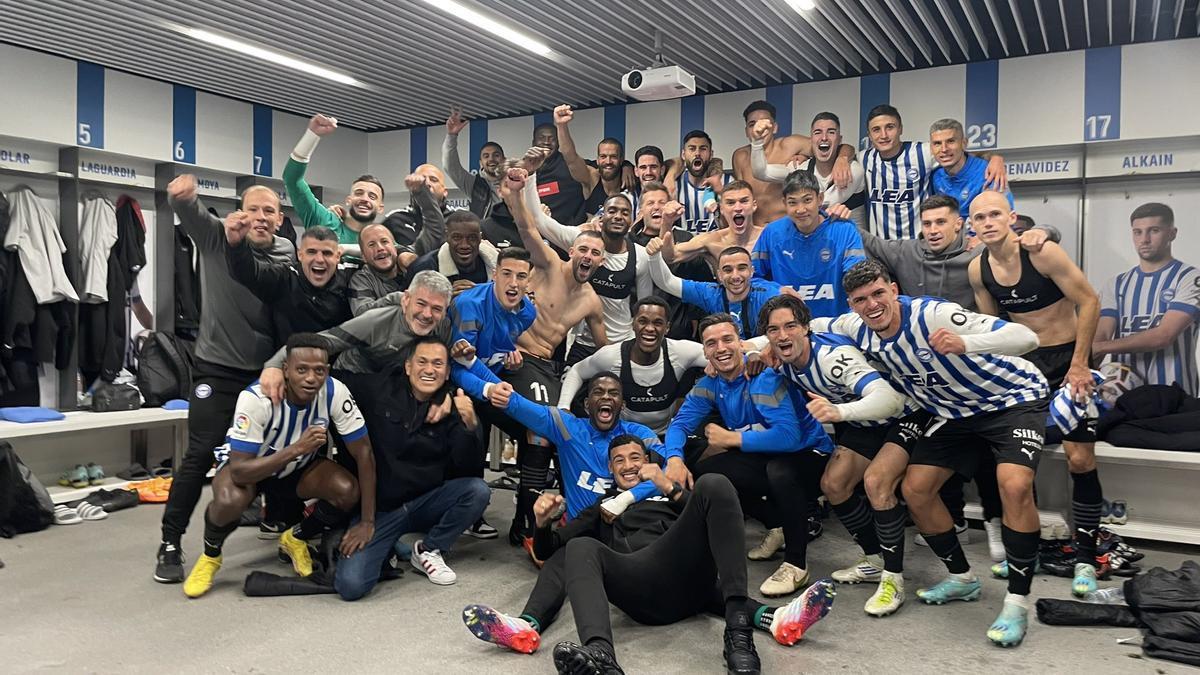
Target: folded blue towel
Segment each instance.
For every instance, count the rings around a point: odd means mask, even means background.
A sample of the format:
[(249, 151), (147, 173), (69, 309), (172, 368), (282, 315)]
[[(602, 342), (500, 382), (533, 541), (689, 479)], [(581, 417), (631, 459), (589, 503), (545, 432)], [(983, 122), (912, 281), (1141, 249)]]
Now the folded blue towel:
[(162, 408), (168, 410), (187, 410), (189, 407), (188, 401), (184, 399), (173, 399), (166, 402), (162, 405)]
[(22, 423), (28, 423), (61, 420), (66, 418), (61, 412), (47, 408), (30, 406), (20, 406), (18, 407), (8, 407), (0, 408), (0, 420)]

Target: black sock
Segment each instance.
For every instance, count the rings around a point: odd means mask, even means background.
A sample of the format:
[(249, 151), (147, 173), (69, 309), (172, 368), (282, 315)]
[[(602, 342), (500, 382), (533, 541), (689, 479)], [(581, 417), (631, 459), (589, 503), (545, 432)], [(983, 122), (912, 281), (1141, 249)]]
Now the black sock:
[(1096, 566), (1096, 541), (1103, 505), (1103, 493), (1096, 469), (1083, 473), (1070, 473), (1073, 483), (1072, 506), (1074, 533), (1074, 541), (1076, 552), (1076, 561)]
[(741, 628), (750, 628), (752, 623), (752, 617), (748, 609), (748, 598), (744, 596), (731, 596), (725, 600), (725, 615), (726, 627), (734, 629)]
[(1008, 569), (1008, 592), (1019, 595), (1028, 595), (1031, 589), (1032, 577), (1035, 570), (1038, 554), (1040, 530), (1036, 530), (1032, 532), (1018, 532), (1002, 525), (1002, 539), (1006, 553)]
[(904, 545), (904, 533), (907, 510), (904, 506), (898, 504), (887, 510), (875, 510), (874, 515), (877, 537), (884, 563), (884, 570), (900, 575), (903, 571)]
[(340, 524), (346, 520), (349, 515), (323, 500), (319, 500), (312, 513), (293, 528), (293, 535), (298, 539), (307, 541)]
[(551, 449), (522, 442), (519, 448), (520, 477), (518, 483), (517, 503), (514, 521), (522, 532), (531, 537), (534, 528), (533, 505), (539, 495), (538, 491), (543, 490), (547, 481), (552, 453)]
[(599, 637), (595, 637), (588, 640), (585, 646), (591, 648), (598, 649), (606, 653), (615, 660), (615, 649), (612, 643), (607, 640), (607, 639)]
[(204, 514), (204, 551), (205, 555), (215, 558), (221, 556), (222, 548), (225, 539), (239, 526), (237, 521), (223, 526), (217, 525), (210, 520), (210, 511), (206, 508)]
[(970, 571), (970, 567), (966, 559), (965, 554), (953, 526), (949, 531), (933, 535), (922, 533), (931, 550), (945, 563), (949, 572), (953, 574), (964, 574)]
[(832, 505), (832, 509), (852, 537), (867, 555), (875, 555), (880, 553), (879, 542), (874, 520), (866, 498), (862, 495), (854, 494), (847, 501)]
[(759, 605), (755, 611), (753, 616), (755, 628), (770, 632), (773, 621), (775, 607), (764, 605)]

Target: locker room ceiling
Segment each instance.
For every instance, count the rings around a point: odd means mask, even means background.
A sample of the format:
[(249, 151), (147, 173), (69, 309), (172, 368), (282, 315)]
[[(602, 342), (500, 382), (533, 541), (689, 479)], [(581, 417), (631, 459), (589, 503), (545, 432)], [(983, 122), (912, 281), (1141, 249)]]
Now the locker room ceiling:
[[(654, 28), (663, 30), (665, 58), (696, 75), (699, 94), (1102, 46), (1197, 36), (1200, 0), (815, 0), (816, 9), (798, 13), (787, 0), (675, 0), (669, 3), (627, 0), (461, 0), (466, 5), (542, 41), (554, 51), (550, 57), (538, 56), (456, 18), (437, 0), (328, 0), (318, 3), (284, 0), (260, 4), (231, 0), (135, 2), (131, 0), (0, 0), (0, 12), (7, 26), (0, 40), (307, 116), (318, 110), (336, 116), (346, 125), (368, 131), (442, 123), (451, 104), (462, 104), (468, 117), (506, 117), (547, 110), (562, 102), (587, 107), (627, 101), (620, 89), (621, 74), (652, 62)], [(355, 77), (367, 87), (338, 84), (186, 37), (167, 27), (168, 22), (211, 31), (282, 52)]]

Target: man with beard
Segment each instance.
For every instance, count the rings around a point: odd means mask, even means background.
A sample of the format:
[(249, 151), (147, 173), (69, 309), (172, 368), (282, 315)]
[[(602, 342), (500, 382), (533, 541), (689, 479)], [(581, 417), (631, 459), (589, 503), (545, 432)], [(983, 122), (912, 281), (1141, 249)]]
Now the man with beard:
[(709, 135), (702, 130), (696, 129), (688, 132), (684, 137), (681, 151), (682, 171), (675, 182), (675, 199), (682, 205), (684, 210), (681, 220), (682, 228), (694, 234), (706, 232), (714, 228), (711, 204), (715, 201), (712, 194), (730, 180), (723, 172), (714, 175), (713, 166), (715, 162), (712, 153), (712, 141)]
[(551, 211), (550, 217), (559, 222), (569, 225), (580, 225), (588, 215), (584, 210), (585, 195), (582, 186), (572, 175), (565, 158), (560, 151), (560, 145), (555, 125), (547, 123), (538, 125), (534, 130), (533, 143), (535, 147), (543, 148), (546, 152), (537, 172), (536, 194)]
[(346, 198), (342, 216), (323, 206), (315, 197), (304, 179), (307, 166), (315, 149), (321, 138), (335, 132), (338, 120), (318, 113), (312, 117), (304, 134), (293, 150), (285, 166), (282, 177), (287, 192), (304, 228), (319, 226), (327, 227), (335, 233), (339, 242), (344, 245), (357, 245), (358, 233), (367, 225), (372, 224), (383, 209), (384, 189), (379, 180), (369, 175), (360, 176), (352, 184), (350, 193)]
[(623, 418), (647, 426), (660, 435), (664, 434), (686, 390), (689, 371), (703, 368), (707, 363), (700, 345), (692, 341), (667, 339), (671, 308), (658, 296), (650, 296), (639, 300), (634, 309), (633, 325), (635, 337), (623, 342), (608, 345), (574, 365), (564, 376), (558, 402), (560, 408), (568, 410), (584, 382), (601, 373), (609, 372), (619, 377), (625, 397), (622, 413)]
[(641, 214), (640, 201), (647, 186), (652, 183), (662, 184), (666, 168), (662, 150), (656, 146), (649, 145), (640, 147), (634, 154), (634, 173), (638, 183), (631, 189), (624, 192), (630, 198), (633, 213)]
[(459, 135), (469, 123), (461, 117), (461, 110), (454, 107), (446, 121), (446, 136), (442, 149), (442, 165), (455, 185), (467, 195), (469, 200), (469, 210), (482, 221), (489, 217), (494, 206), (500, 202), (498, 187), (504, 168), (505, 158), (503, 150), (499, 144), (489, 141), (480, 148), (479, 170), (477, 175), (467, 170), (459, 156), (458, 145)]
[(623, 184), (624, 146), (618, 139), (610, 137), (603, 138), (597, 145), (596, 167), (590, 167), (578, 153), (568, 127), (575, 114), (569, 105), (560, 105), (555, 108), (553, 112), (560, 150), (572, 176), (580, 185), (585, 199), (583, 208), (586, 217), (601, 211), (608, 198), (622, 192)]
[[(185, 174), (172, 180), (167, 189), (169, 204), (179, 218), (182, 231), (196, 243), (201, 281), (201, 303), (206, 309), (201, 316), (192, 378), (194, 389), (189, 393), (188, 448), (181, 464), (177, 468), (162, 519), (162, 542), (158, 551), (154, 579), (161, 583), (178, 583), (184, 580), (182, 538), (193, 510), (200, 497), (205, 475), (213, 464), (213, 449), (221, 444), (230, 423), (239, 393), (254, 381), (256, 371), (275, 345), (270, 309), (229, 275), (223, 223), (205, 209), (197, 197), (197, 182), (193, 175)], [(278, 194), (264, 186), (254, 186), (241, 193), (241, 209), (249, 224), (246, 234), (255, 255), (286, 265), (294, 253), (294, 244), (274, 235), (282, 220)]]
[[(534, 401), (551, 406), (558, 401), (563, 365), (555, 356), (568, 333), (583, 320), (604, 340), (604, 312), (601, 300), (588, 281), (603, 263), (605, 256), (602, 237), (593, 231), (580, 231), (567, 246), (569, 260), (564, 262), (542, 238), (522, 194), (523, 189), (530, 190), (527, 172), (521, 168), (509, 168), (501, 186), (501, 196), (514, 217), (522, 239), (530, 254), (533, 269), (528, 288), (537, 310), (536, 318), (530, 328), (516, 338), (520, 367), (501, 373), (509, 387), (531, 393)], [(531, 539), (533, 528), (532, 504), (537, 490), (544, 488), (554, 449), (544, 436), (508, 424), (507, 415), (496, 416), (486, 407), (480, 410), (487, 421), (502, 426), (518, 444), (518, 460), (521, 469), (516, 511), (509, 535), (510, 545), (520, 545)], [(540, 149), (531, 149), (529, 154), (536, 160), (542, 156)]]
[(646, 249), (651, 256), (651, 272), (657, 287), (702, 310), (704, 314), (727, 313), (734, 317), (738, 335), (745, 341), (757, 335), (757, 316), (765, 302), (781, 293), (780, 285), (770, 281), (755, 278), (749, 250), (739, 246), (731, 246), (717, 256), (717, 282), (697, 282), (676, 277), (666, 265), (658, 249), (671, 238), (669, 232), (664, 239), (652, 241)]
[(835, 204), (843, 204), (850, 212), (849, 219), (854, 221), (860, 228), (866, 226), (866, 194), (864, 172), (860, 163), (854, 159), (850, 160), (850, 183), (844, 188), (835, 185), (833, 179), (835, 164), (842, 159), (839, 154), (843, 145), (839, 118), (831, 112), (823, 112), (815, 115), (810, 128), (810, 140), (812, 155), (805, 161), (785, 165), (768, 163), (765, 144), (773, 132), (774, 121), (761, 117), (748, 132), (751, 139), (750, 150), (751, 169), (756, 180), (782, 184), (791, 170), (800, 169), (814, 174), (822, 186), (826, 208)]
[(740, 247), (752, 251), (764, 227), (754, 223), (757, 204), (751, 185), (743, 180), (735, 180), (725, 184), (718, 196), (720, 215), (724, 226), (686, 239), (678, 238), (678, 230), (672, 230), (670, 239), (663, 237), (662, 255), (667, 262), (676, 265), (704, 256), (711, 264), (716, 265), (721, 252), (731, 247)]
[[(410, 204), (405, 208), (392, 211), (383, 219), (383, 224), (391, 230), (397, 244), (407, 248), (420, 255), (438, 247), (444, 239), (444, 220), (451, 212), (446, 203), (448, 192), (445, 176), (439, 168), (431, 164), (421, 164), (405, 180), (410, 193)], [(431, 236), (425, 232), (429, 229), (436, 228)]]
[[(572, 365), (593, 353), (597, 347), (626, 340), (632, 336), (631, 319), (631, 307), (641, 297), (646, 297), (653, 293), (653, 284), (648, 266), (648, 257), (644, 247), (633, 243), (627, 238), (632, 222), (630, 200), (621, 193), (606, 200), (600, 222), (600, 234), (604, 243), (605, 254), (601, 267), (590, 276), (590, 284), (600, 297), (604, 307), (604, 337), (598, 336), (591, 327), (578, 333), (566, 360), (567, 365)], [(526, 211), (534, 214), (538, 232), (552, 244), (563, 249), (569, 248), (582, 230), (578, 227), (564, 225), (541, 212), (537, 192), (527, 185), (522, 192)]]
[[(746, 137), (752, 142), (761, 142), (767, 163), (787, 166), (799, 157), (806, 159), (816, 156), (813, 139), (797, 134), (777, 138), (778, 129), (776, 108), (764, 99), (748, 104), (743, 113)], [(737, 148), (733, 156), (733, 178), (749, 182), (759, 203), (756, 215), (756, 224), (763, 226), (786, 215), (782, 186), (779, 182), (765, 180), (758, 177), (752, 169), (751, 144)], [(832, 150), (836, 155), (830, 170), (833, 183), (840, 188), (848, 186), (852, 180), (850, 160), (855, 157), (854, 147), (842, 144)], [(765, 132), (756, 139), (753, 132), (762, 122)]]
[(488, 282), (494, 272), (499, 251), (489, 242), (483, 241), (479, 217), (469, 211), (454, 211), (446, 219), (446, 242), (439, 248), (423, 255), (408, 268), (408, 277), (425, 270), (435, 270), (447, 277), (453, 283), (455, 296), (477, 284)]
[(406, 255), (409, 261), (414, 260), (414, 254), (406, 252), (398, 252), (391, 231), (381, 224), (372, 224), (362, 229), (359, 234), (359, 248), (364, 264), (350, 279), (350, 307), (353, 315), (357, 316), (368, 310), (382, 305), (386, 295), (400, 290), (405, 276), (402, 260)]
[[(809, 584), (806, 556), (809, 533), (807, 495), (814, 495), (833, 444), (818, 422), (806, 411), (793, 406), (786, 381), (770, 368), (748, 378), (736, 322), (730, 314), (720, 313), (705, 317), (700, 326), (703, 350), (715, 375), (703, 376), (688, 395), (668, 430), (665, 445), (667, 453), (682, 452), (689, 436), (702, 433), (708, 443), (696, 457), (688, 459), (697, 476), (713, 473), (724, 474), (736, 487), (745, 512), (763, 522), (769, 529), (782, 526), (787, 545), (784, 563), (759, 587), (764, 596), (788, 595)], [(719, 416), (720, 424), (707, 421), (714, 412)]]

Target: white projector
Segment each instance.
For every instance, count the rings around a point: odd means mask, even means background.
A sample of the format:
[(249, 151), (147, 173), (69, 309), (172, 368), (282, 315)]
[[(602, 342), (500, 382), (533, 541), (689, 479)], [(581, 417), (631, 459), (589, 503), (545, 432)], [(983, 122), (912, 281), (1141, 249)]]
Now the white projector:
[(695, 77), (676, 64), (659, 67), (631, 71), (622, 77), (622, 91), (631, 98), (643, 101), (663, 100), (693, 95), (695, 91)]

